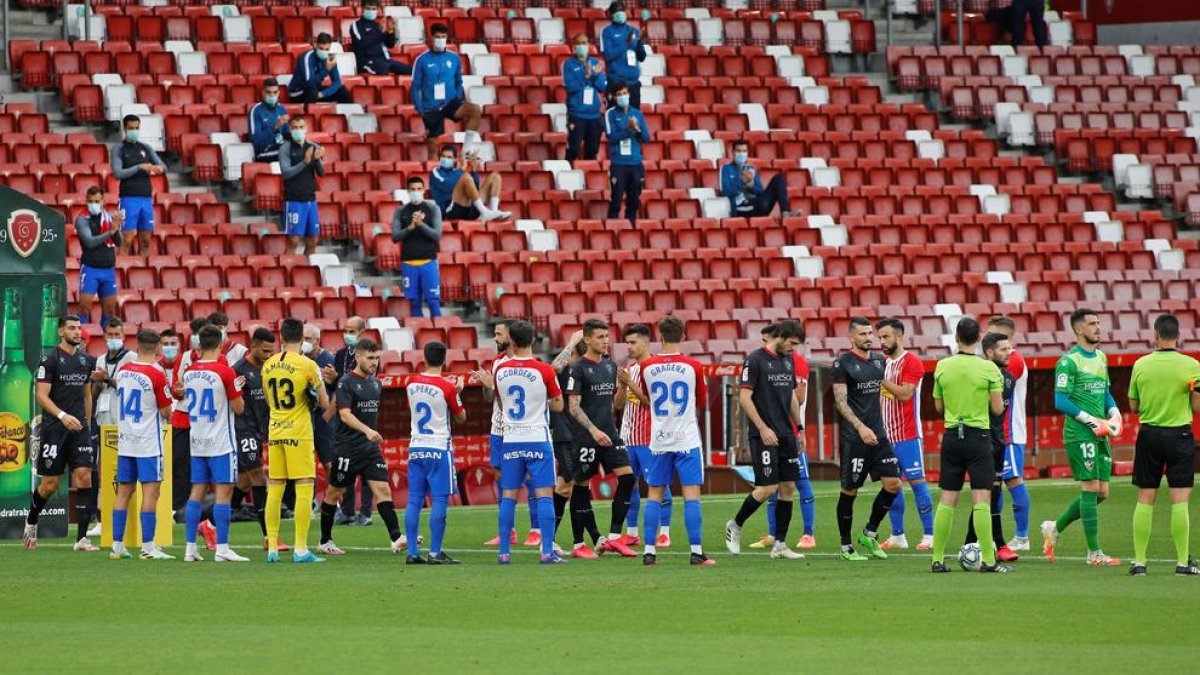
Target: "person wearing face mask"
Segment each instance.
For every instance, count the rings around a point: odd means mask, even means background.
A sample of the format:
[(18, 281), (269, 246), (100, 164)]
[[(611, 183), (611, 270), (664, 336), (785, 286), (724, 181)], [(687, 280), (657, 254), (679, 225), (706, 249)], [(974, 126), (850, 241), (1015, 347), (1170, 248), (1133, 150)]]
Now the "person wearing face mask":
[[(334, 366), (334, 355), (320, 345), (321, 332), (319, 327), (310, 323), (303, 326), (303, 340), (301, 344), (301, 353), (317, 364), (328, 396), (335, 394), (337, 375)], [(314, 440), (317, 456), (326, 469), (328, 476), (335, 454), (333, 439), (334, 422), (325, 420), (323, 416), (323, 411), (314, 406), (312, 417), (314, 432)], [(297, 505), (297, 508), (309, 508), (304, 505)]]
[(749, 142), (743, 138), (733, 142), (733, 160), (720, 169), (720, 186), (721, 194), (729, 199), (731, 206), (731, 215), (741, 217), (757, 217), (770, 215), (778, 204), (782, 217), (789, 217), (801, 214), (790, 211), (786, 179), (782, 173), (774, 176), (764, 188), (759, 172), (749, 163)]
[(307, 51), (299, 57), (292, 77), (288, 84), (289, 101), (296, 104), (325, 102), (342, 103), (352, 102), (350, 92), (342, 83), (335, 56), (331, 51), (333, 37), (327, 33), (320, 33), (315, 40), (314, 49)]
[[(126, 115), (123, 119), (123, 139), (111, 147), (111, 162), (112, 174), (119, 182), (119, 207), (123, 214), (122, 232), (136, 232), (139, 246), (138, 253), (145, 258), (150, 255), (150, 236), (154, 229), (153, 195), (152, 176), (165, 174), (166, 166), (153, 149), (139, 140), (140, 118), (135, 115)], [(124, 236), (120, 246), (122, 255), (127, 255), (131, 252), (132, 236)]]
[(98, 358), (95, 370), (91, 373), (92, 391), (96, 397), (95, 416), (96, 426), (117, 425), (120, 410), (115, 383), (115, 374), (136, 358), (136, 354), (125, 347), (124, 332), (124, 323), (119, 318), (111, 317), (106, 325), (104, 334), (107, 351)]
[(443, 219), (448, 221), (465, 220), (505, 220), (511, 217), (511, 212), (499, 210), (502, 180), (499, 174), (494, 172), (483, 179), (480, 174), (481, 164), (477, 156), (467, 152), (463, 168), (458, 168), (458, 151), (453, 145), (446, 145), (440, 150), (439, 165), (431, 172), (430, 189), (433, 199), (442, 211)]
[[(343, 327), (343, 338), (345, 345), (334, 354), (334, 366), (337, 376), (334, 385), (336, 389), (345, 375), (354, 370), (356, 365), (355, 355), (357, 346), (368, 326), (366, 320), (358, 316), (352, 316), (345, 320)], [(342, 498), (340, 508), (335, 521), (336, 525), (363, 525), (371, 522), (372, 503), (373, 497), (368, 482), (360, 480), (361, 506), (356, 515), (356, 499), (353, 487), (346, 490)]]
[(651, 138), (645, 119), (640, 110), (632, 106), (628, 86), (621, 84), (609, 86), (617, 104), (605, 113), (605, 131), (607, 135), (610, 166), (610, 184), (612, 191), (607, 218), (617, 218), (620, 212), (621, 202), (625, 200), (625, 217), (635, 225), (640, 202), (640, 198), (645, 176), (641, 147), (643, 143), (650, 142)]
[(627, 23), (627, 14), (624, 2), (618, 0), (609, 6), (608, 14), (613, 23), (603, 29), (601, 35), (601, 48), (610, 85), (623, 84), (628, 88), (632, 108), (640, 108), (640, 63), (647, 59), (647, 51), (641, 39), (640, 31)]
[(324, 148), (307, 140), (306, 120), (302, 117), (294, 117), (289, 120), (290, 136), (280, 148), (280, 170), (284, 191), (284, 220), (289, 252), (301, 253), (300, 239), (304, 239), (303, 253), (309, 255), (316, 252), (319, 234), (318, 205), (316, 199), (317, 179), (325, 173), (323, 162), (325, 152)]
[(116, 314), (117, 279), (115, 269), (117, 248), (123, 243), (121, 229), (125, 218), (120, 211), (113, 214), (106, 213), (103, 208), (103, 190), (96, 185), (87, 190), (87, 212), (76, 217), (75, 228), (81, 247), (79, 297), (81, 309), (81, 319), (90, 323), (93, 303), (99, 297), (101, 304), (101, 327), (106, 326), (108, 319)]
[(412, 74), (412, 68), (405, 63), (391, 59), (389, 51), (397, 45), (396, 27), (394, 19), (389, 16), (385, 17), (382, 28), (378, 21), (380, 14), (380, 4), (378, 0), (362, 0), (362, 17), (351, 24), (350, 33), (352, 49), (356, 57), (359, 74), (376, 74), (381, 75), (392, 74), (408, 76)]
[(581, 33), (573, 38), (574, 56), (563, 63), (563, 81), (567, 94), (568, 136), (566, 160), (572, 163), (579, 155), (579, 145), (583, 145), (582, 159), (593, 160), (597, 157), (602, 129), (602, 114), (601, 93), (607, 90), (607, 80), (598, 59), (589, 55), (589, 44), (587, 35)]
[(414, 61), (411, 94), (413, 105), (424, 121), (429, 157), (435, 156), (438, 146), (438, 138), (445, 133), (445, 121), (449, 119), (465, 127), (464, 151), (470, 153), (480, 141), (479, 127), (483, 109), (477, 104), (466, 102), (461, 61), (459, 55), (447, 49), (449, 31), (446, 25), (437, 22), (430, 27), (431, 49), (418, 56)]
[(279, 101), (279, 84), (274, 78), (269, 78), (263, 82), (263, 100), (252, 107), (249, 114), (249, 136), (255, 152), (255, 162), (274, 162), (279, 160), (279, 150), (284, 141), (284, 136), (287, 132), (288, 116), (285, 108)]
[(393, 242), (402, 243), (401, 256), (401, 268), (402, 284), (406, 298), (410, 301), (410, 314), (415, 317), (423, 316), (422, 303), (429, 305), (430, 317), (441, 317), (440, 294), (440, 273), (437, 260), (442, 229), (442, 212), (435, 201), (424, 199), (424, 183), (420, 177), (410, 176), (407, 182), (409, 197), (408, 203), (397, 207), (393, 215), (392, 230)]

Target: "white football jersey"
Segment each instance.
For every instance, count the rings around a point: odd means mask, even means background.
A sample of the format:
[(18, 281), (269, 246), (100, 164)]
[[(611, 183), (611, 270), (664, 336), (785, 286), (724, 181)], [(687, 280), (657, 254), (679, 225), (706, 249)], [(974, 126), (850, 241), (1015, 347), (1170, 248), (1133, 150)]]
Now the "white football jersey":
[(236, 376), (232, 369), (223, 361), (200, 361), (193, 364), (183, 375), (184, 401), (190, 422), (190, 449), (193, 456), (216, 457), (232, 452), (237, 448), (234, 433), (234, 413), (230, 402), (242, 397), (234, 383)]
[(695, 360), (679, 354), (661, 354), (644, 361), (641, 368), (641, 386), (648, 396), (651, 421), (650, 448), (652, 453), (687, 452), (701, 448), (701, 435), (696, 411), (698, 402), (706, 402), (707, 395), (702, 366)]
[(548, 402), (562, 394), (556, 375), (551, 366), (533, 358), (510, 358), (496, 369), (496, 392), (503, 414), (503, 439), (505, 443), (549, 443), (551, 439)]
[[(490, 433), (495, 436), (503, 436), (504, 415), (500, 403), (499, 395), (495, 395), (493, 401), (492, 423)], [(504, 363), (512, 358), (508, 355), (503, 353), (498, 355), (492, 365), (492, 375), (495, 377), (497, 369)]]
[(161, 457), (163, 453), (163, 421), (159, 413), (160, 408), (168, 406), (171, 402), (165, 372), (156, 364), (135, 362), (126, 365), (115, 376), (117, 401), (118, 455), (129, 457)]
[(456, 387), (443, 377), (423, 374), (412, 376), (406, 388), (411, 416), (411, 443), (409, 447), (444, 450), (450, 448), (451, 436), (451, 415), (463, 412), (463, 405)]

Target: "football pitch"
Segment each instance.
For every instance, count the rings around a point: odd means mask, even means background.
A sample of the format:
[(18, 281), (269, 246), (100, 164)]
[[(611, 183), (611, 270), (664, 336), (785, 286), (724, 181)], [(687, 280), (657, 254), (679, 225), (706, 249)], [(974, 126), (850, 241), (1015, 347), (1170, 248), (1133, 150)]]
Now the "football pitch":
[[(817, 548), (803, 561), (776, 561), (755, 550), (734, 558), (723, 549), (723, 524), (736, 510), (742, 495), (709, 497), (704, 504), (706, 550), (719, 562), (712, 568), (689, 567), (681, 503), (676, 506), (672, 548), (650, 569), (637, 560), (612, 557), (547, 567), (522, 546), (506, 568), (480, 544), (496, 532), (496, 507), (451, 509), (446, 549), (465, 563), (457, 567), (410, 567), (388, 551), (383, 526), (335, 528), (335, 539), (349, 554), (322, 565), (265, 564), (257, 524), (235, 523), (232, 544), (254, 562), (239, 565), (138, 560), (110, 561), (105, 554), (74, 554), (64, 540), (43, 540), (37, 552), (24, 552), (17, 541), (0, 543), (0, 569), (4, 570), (2, 629), (8, 640), (0, 661), (0, 673), (63, 672), (70, 667), (112, 671), (370, 672), (731, 672), (760, 669), (806, 672), (1185, 672), (1200, 659), (1197, 579), (1175, 577), (1166, 494), (1161, 495), (1154, 516), (1149, 577), (1128, 578), (1126, 566), (1093, 569), (1083, 564), (1083, 528), (1076, 522), (1064, 534), (1055, 565), (1041, 560), (1038, 524), (1057, 515), (1077, 493), (1074, 483), (1042, 480), (1032, 482), (1032, 545), (1011, 575), (968, 574), (950, 557), (954, 573), (933, 576), (926, 553), (899, 551), (888, 560), (851, 563), (836, 559), (835, 483), (817, 483)], [(1132, 553), (1131, 521), (1135, 491), (1123, 477), (1100, 509), (1101, 542), (1107, 552), (1126, 561)], [(956, 554), (965, 532), (968, 507), (960, 503), (951, 550)], [(762, 511), (745, 526), (744, 547), (766, 530)], [(865, 520), (874, 490), (868, 485), (856, 504), (856, 528)], [(920, 527), (908, 490), (909, 543), (919, 541)], [(182, 526), (176, 526), (174, 553), (182, 557)], [(522, 505), (516, 521), (523, 536), (529, 521)], [(604, 528), (609, 508), (601, 503), (596, 513)], [(1005, 535), (1012, 536), (1012, 521), (1006, 505)], [(1200, 509), (1192, 506), (1192, 522), (1200, 530)], [(800, 530), (800, 513), (793, 518), (793, 543)], [(557, 538), (569, 548), (569, 531)]]

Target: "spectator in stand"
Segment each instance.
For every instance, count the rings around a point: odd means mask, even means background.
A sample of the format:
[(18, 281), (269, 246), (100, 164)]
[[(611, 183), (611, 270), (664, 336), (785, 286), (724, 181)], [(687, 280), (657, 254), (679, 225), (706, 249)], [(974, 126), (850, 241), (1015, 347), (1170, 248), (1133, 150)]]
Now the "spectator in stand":
[(720, 173), (720, 193), (730, 199), (732, 216), (748, 217), (769, 216), (778, 204), (782, 216), (787, 217), (798, 215), (789, 211), (789, 201), (785, 176), (781, 173), (773, 176), (764, 189), (759, 172), (749, 162), (749, 142), (743, 138), (733, 142), (733, 161), (723, 166)]
[(300, 253), (300, 239), (304, 238), (304, 253), (310, 255), (316, 252), (319, 233), (318, 207), (316, 199), (317, 177), (324, 175), (323, 159), (325, 152), (324, 148), (306, 140), (306, 119), (300, 116), (289, 119), (290, 137), (280, 148), (279, 160), (284, 189), (284, 220), (289, 252)]
[(461, 220), (504, 220), (511, 217), (512, 213), (499, 210), (502, 181), (498, 173), (493, 172), (484, 179), (480, 176), (481, 163), (476, 155), (467, 152), (463, 168), (459, 168), (457, 149), (450, 144), (441, 148), (438, 167), (431, 172), (430, 189), (433, 199), (442, 211), (443, 218), (448, 221)]
[(436, 23), (431, 26), (432, 49), (418, 56), (414, 62), (411, 91), (412, 103), (425, 123), (428, 153), (431, 158), (437, 151), (439, 137), (445, 133), (446, 118), (462, 124), (466, 130), (465, 135), (464, 152), (472, 152), (480, 141), (479, 129), (482, 111), (479, 105), (465, 101), (461, 60), (459, 54), (447, 50), (448, 29), (444, 24)]
[[(150, 236), (154, 229), (153, 189), (150, 177), (165, 174), (166, 165), (151, 147), (139, 141), (140, 119), (137, 115), (126, 115), (123, 119), (124, 140), (111, 148), (111, 164), (113, 176), (119, 180), (119, 207), (123, 214), (122, 232), (137, 232), (139, 255), (147, 258), (150, 254)], [(132, 237), (123, 235), (120, 248), (122, 255), (129, 255), (132, 244)]]
[(625, 202), (625, 216), (631, 223), (635, 223), (640, 205), (640, 198), (645, 176), (641, 145), (651, 140), (643, 114), (631, 103), (629, 87), (624, 84), (617, 84), (610, 87), (617, 104), (605, 113), (605, 131), (608, 137), (608, 152), (610, 164), (610, 184), (612, 191), (608, 213), (610, 219), (619, 217), (622, 198)]
[(441, 317), (440, 294), (440, 273), (437, 260), (442, 229), (442, 212), (437, 203), (424, 197), (424, 183), (419, 176), (410, 176), (407, 181), (408, 203), (397, 207), (393, 216), (392, 237), (395, 242), (402, 243), (401, 256), (402, 286), (406, 297), (410, 302), (410, 312), (413, 317), (422, 317), (422, 302), (428, 305), (431, 317)]
[(263, 85), (263, 99), (251, 108), (249, 115), (249, 136), (255, 152), (255, 162), (278, 162), (280, 148), (284, 141), (284, 135), (287, 131), (288, 117), (286, 110), (279, 102), (279, 84), (274, 78), (268, 78)]
[(615, 97), (614, 85), (621, 84), (628, 87), (632, 108), (640, 108), (640, 63), (647, 58), (647, 52), (641, 40), (641, 32), (627, 23), (627, 14), (624, 2), (618, 0), (609, 6), (608, 11), (612, 23), (604, 28), (601, 35), (601, 50), (604, 58), (610, 86), (610, 93)]
[(327, 33), (320, 33), (317, 37), (313, 48), (300, 56), (288, 87), (290, 101), (297, 104), (322, 102), (349, 103), (351, 99), (350, 92), (342, 83), (335, 56), (331, 51), (333, 37)]
[(1013, 0), (1009, 9), (1010, 15), (1011, 43), (1014, 48), (1023, 45), (1026, 33), (1025, 26), (1025, 15), (1028, 14), (1032, 25), (1035, 43), (1040, 51), (1044, 51), (1047, 40), (1047, 28), (1044, 22), (1045, 0)]
[[(321, 332), (319, 327), (314, 324), (305, 324), (303, 328), (303, 341), (301, 347), (302, 353), (318, 365), (327, 393), (336, 389), (337, 374), (334, 365), (334, 355), (320, 345)], [(330, 474), (331, 464), (336, 454), (333, 441), (333, 422), (324, 420), (323, 411), (314, 405), (312, 415), (315, 448), (319, 459), (326, 469), (326, 475)], [(295, 508), (311, 508), (311, 505), (303, 504)]]
[(597, 157), (602, 129), (602, 116), (601, 93), (607, 90), (607, 80), (598, 59), (589, 55), (589, 43), (587, 35), (582, 33), (574, 37), (574, 56), (563, 63), (563, 81), (567, 94), (568, 130), (567, 161), (572, 162), (578, 157), (579, 145), (583, 144), (583, 160), (593, 160)]
[(119, 211), (111, 216), (103, 210), (103, 189), (94, 185), (86, 192), (87, 213), (76, 217), (75, 228), (81, 247), (79, 297), (81, 308), (80, 317), (85, 324), (90, 322), (93, 304), (98, 296), (101, 303), (101, 329), (106, 326), (109, 318), (115, 316), (116, 310), (117, 279), (115, 268), (117, 247), (122, 243), (123, 214)]
[(388, 50), (394, 48), (397, 43), (395, 20), (390, 16), (384, 18), (384, 26), (381, 28), (378, 22), (380, 5), (379, 0), (362, 0), (362, 17), (352, 24), (350, 30), (352, 49), (356, 57), (357, 67), (360, 74), (397, 75), (412, 75), (412, 69), (409, 65), (392, 59)]

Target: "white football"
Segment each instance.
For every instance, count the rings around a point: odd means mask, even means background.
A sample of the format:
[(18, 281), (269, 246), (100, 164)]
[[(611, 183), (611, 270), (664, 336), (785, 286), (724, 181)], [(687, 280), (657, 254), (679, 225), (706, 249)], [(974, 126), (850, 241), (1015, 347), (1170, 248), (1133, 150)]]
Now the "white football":
[(958, 560), (961, 568), (966, 571), (975, 572), (980, 570), (982, 563), (982, 552), (980, 546), (975, 542), (970, 544), (965, 544), (960, 550)]

